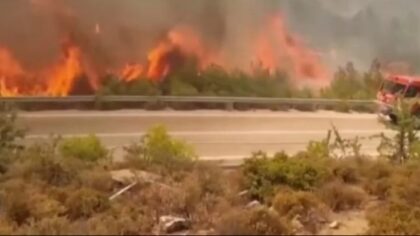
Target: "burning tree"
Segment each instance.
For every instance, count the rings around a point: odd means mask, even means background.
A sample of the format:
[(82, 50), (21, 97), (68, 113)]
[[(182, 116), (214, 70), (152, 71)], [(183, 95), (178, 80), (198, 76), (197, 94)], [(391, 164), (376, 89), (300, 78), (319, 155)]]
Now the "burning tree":
[[(237, 70), (252, 75), (252, 68), (230, 60), (231, 52), (220, 46), (216, 45), (193, 26), (184, 24), (175, 24), (171, 27), (145, 52), (138, 52), (136, 57), (113, 59), (112, 48), (107, 48), (101, 40), (106, 37), (106, 32), (99, 23), (95, 23), (89, 31), (84, 30), (82, 23), (68, 7), (55, 1), (32, 1), (31, 2), (49, 10), (61, 35), (65, 37), (60, 57), (56, 62), (38, 70), (30, 69), (15, 56), (12, 50), (4, 45), (0, 45), (0, 96), (34, 95), (63, 96), (73, 94), (93, 92), (99, 89), (103, 83), (106, 75), (113, 74), (121, 81), (128, 82), (143, 79), (151, 80), (160, 83), (168, 79), (188, 65), (191, 60), (195, 61), (196, 71), (201, 73), (215, 64), (230, 73)], [(293, 79), (325, 79), (329, 77), (329, 71), (320, 61), (318, 54), (305, 46), (302, 40), (287, 29), (281, 14), (268, 17), (256, 35), (251, 38), (249, 45), (245, 45), (246, 55), (240, 60), (252, 62), (258, 62), (261, 67), (273, 74), (278, 70), (283, 71)]]

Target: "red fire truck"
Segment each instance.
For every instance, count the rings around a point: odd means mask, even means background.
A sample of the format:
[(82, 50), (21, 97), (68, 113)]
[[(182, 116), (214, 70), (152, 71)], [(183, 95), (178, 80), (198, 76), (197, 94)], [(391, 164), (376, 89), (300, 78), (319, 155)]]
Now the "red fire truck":
[(414, 101), (412, 107), (410, 108), (413, 115), (420, 116), (420, 106), (417, 105), (417, 99), (420, 105), (420, 77), (400, 75), (393, 75), (385, 78), (377, 94), (377, 99), (379, 110), (379, 115), (381, 119), (389, 121), (393, 123), (397, 123), (397, 117), (394, 111), (395, 106), (397, 97), (401, 97), (405, 100), (410, 100)]

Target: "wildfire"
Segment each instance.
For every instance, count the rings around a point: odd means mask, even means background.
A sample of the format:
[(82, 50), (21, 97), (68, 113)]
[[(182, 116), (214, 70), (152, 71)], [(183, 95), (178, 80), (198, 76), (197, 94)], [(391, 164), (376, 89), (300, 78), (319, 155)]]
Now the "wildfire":
[(256, 52), (257, 58), (262, 64), (266, 68), (272, 71), (279, 68), (290, 73), (294, 77), (300, 78), (323, 79), (328, 78), (328, 69), (319, 63), (320, 59), (316, 53), (305, 47), (303, 43), (299, 40), (297, 36), (291, 34), (285, 26), (281, 15), (277, 15), (260, 35), (257, 41), (257, 45)]
[(73, 87), (76, 78), (82, 74), (81, 55), (81, 51), (75, 46), (70, 44), (64, 46), (64, 57), (61, 63), (60, 63), (47, 73), (46, 77), (48, 78), (47, 91), (47, 95), (54, 96), (67, 96)]
[(198, 60), (200, 69), (204, 69), (211, 64), (218, 64), (215, 55), (202, 44), (202, 39), (193, 31), (187, 27), (183, 26), (179, 26), (168, 32), (165, 38), (157, 43), (156, 47), (152, 48), (147, 55), (147, 61), (146, 66), (139, 64), (126, 64), (120, 73), (121, 78), (126, 81), (131, 81), (141, 77), (146, 77), (153, 80), (160, 80), (164, 78), (172, 71), (184, 63), (187, 58), (195, 58)]
[(121, 78), (126, 81), (131, 81), (136, 79), (143, 75), (144, 71), (143, 66), (138, 64), (127, 64), (123, 69), (120, 75), (121, 75)]
[(15, 77), (23, 74), (23, 69), (22, 69), (20, 64), (16, 61), (8, 50), (4, 48), (0, 48), (0, 74), (4, 77)]
[[(76, 89), (78, 80), (83, 77), (87, 77), (89, 86), (94, 90), (100, 86), (99, 75), (104, 74), (104, 71), (96, 71), (92, 68), (102, 68), (91, 65), (92, 61), (86, 59), (87, 52), (82, 51), (78, 44), (68, 40), (63, 47), (62, 54), (58, 62), (40, 71), (27, 71), (7, 48), (0, 48), (0, 96), (32, 95), (65, 96), (70, 94)], [(236, 69), (247, 71), (252, 68), (235, 67), (235, 63), (226, 59), (226, 53), (222, 49), (209, 46), (201, 35), (188, 26), (182, 25), (173, 28), (146, 53), (136, 61), (129, 63), (120, 68), (108, 68), (107, 71), (116, 71), (122, 81), (131, 81), (142, 78), (147, 78), (152, 80), (161, 81), (176, 70), (192, 59), (197, 63), (198, 70), (203, 70), (214, 64), (229, 70)], [(256, 35), (249, 47), (252, 57), (244, 59), (251, 63), (256, 61), (263, 67), (272, 72), (278, 69), (288, 73), (293, 78), (299, 79), (303, 78), (320, 79), (327, 79), (330, 73), (320, 62), (319, 56), (313, 51), (304, 46), (303, 42), (296, 36), (290, 33), (283, 22), (281, 14), (270, 20), (266, 27), (262, 28), (260, 33)], [(101, 26), (95, 23), (94, 34), (101, 34)], [(229, 65), (225, 62), (229, 61)]]
[(13, 56), (6, 49), (0, 49), (0, 92), (1, 96), (34, 95), (61, 96), (67, 96), (73, 87), (74, 82), (82, 72), (81, 61), (81, 52), (75, 45), (65, 45), (63, 51), (63, 57), (60, 62), (43, 71), (32, 73), (26, 72)]

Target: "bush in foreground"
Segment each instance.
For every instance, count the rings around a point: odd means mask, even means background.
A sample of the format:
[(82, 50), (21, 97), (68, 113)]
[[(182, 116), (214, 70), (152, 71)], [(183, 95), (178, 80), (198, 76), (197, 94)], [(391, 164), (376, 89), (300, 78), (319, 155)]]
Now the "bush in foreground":
[(290, 158), (286, 154), (282, 153), (277, 154), (274, 158), (269, 158), (265, 153), (256, 153), (253, 157), (245, 161), (243, 168), (243, 172), (246, 184), (254, 198), (261, 200), (267, 200), (272, 197), (277, 187), (286, 186), (296, 190), (311, 190), (325, 181), (329, 174), (327, 166), (322, 165), (322, 162), (303, 156), (297, 156)]
[(99, 192), (91, 189), (85, 188), (80, 189), (76, 190), (71, 194), (70, 194), (65, 203), (68, 210), (67, 214), (70, 219), (88, 218), (94, 214), (102, 212), (106, 210), (110, 207), (109, 204), (108, 198)]
[(390, 204), (382, 205), (368, 214), (369, 224), (369, 230), (367, 233), (370, 235), (416, 235), (420, 234), (420, 209), (406, 204), (396, 203), (392, 203)]
[(148, 131), (146, 135), (141, 139), (139, 143), (136, 143), (126, 148), (127, 154), (127, 159), (134, 162), (141, 167), (150, 167), (150, 165), (154, 165), (162, 167), (167, 171), (180, 170), (191, 167), (195, 162), (197, 158), (193, 148), (182, 140), (175, 139), (171, 137), (163, 126), (156, 126)]
[[(338, 148), (342, 156), (346, 158), (346, 143), (352, 143), (341, 139), (332, 146), (328, 139), (321, 142), (312, 142), (306, 151), (291, 157), (282, 152), (270, 157), (262, 152), (256, 153), (238, 170), (227, 172), (215, 166), (195, 162), (196, 156), (190, 146), (179, 140), (173, 139), (162, 126), (153, 129), (138, 143), (128, 148), (129, 161), (104, 167), (100, 160), (108, 155), (96, 138), (59, 140), (57, 146), (54, 140), (24, 147), (8, 153), (10, 157), (0, 178), (0, 233), (11, 234), (151, 234), (159, 225), (159, 217), (166, 215), (183, 217), (193, 224), (190, 230), (212, 229), (219, 234), (288, 234), (297, 233), (295, 223), (303, 225), (305, 232), (317, 233), (325, 224), (331, 210), (338, 214), (349, 210), (368, 211), (369, 233), (388, 234), (418, 234), (420, 221), (420, 177), (419, 164), (415, 158), (397, 165), (386, 161), (364, 160), (357, 150), (350, 153), (351, 159), (330, 160), (334, 147)], [(113, 200), (109, 200), (109, 196), (118, 191), (121, 183), (115, 183), (108, 171), (125, 167), (137, 168), (162, 175), (154, 181), (142, 183)], [(380, 206), (370, 209), (365, 208), (365, 204), (372, 195), (377, 196)], [(251, 206), (247, 203), (257, 198), (260, 202)]]
[(361, 209), (362, 205), (366, 200), (367, 196), (365, 192), (359, 187), (345, 184), (338, 180), (332, 182), (325, 185), (319, 189), (318, 194), (323, 201), (334, 211), (342, 211), (354, 209)]
[(292, 233), (292, 229), (285, 219), (284, 219), (278, 214), (265, 208), (256, 208), (252, 209), (234, 209), (228, 212), (220, 219), (215, 228), (217, 233), (223, 235), (289, 235)]
[(281, 215), (286, 217), (290, 221), (294, 220), (298, 220), (305, 228), (309, 232), (313, 233), (317, 233), (321, 226), (322, 222), (326, 222), (329, 216), (329, 208), (314, 194), (310, 192), (296, 191), (291, 190), (287, 189), (281, 189), (276, 195), (273, 200), (273, 206), (276, 211)]
[(64, 139), (61, 143), (59, 147), (61, 153), (65, 157), (77, 158), (84, 161), (90, 161), (94, 162), (107, 157), (107, 151), (98, 138), (93, 135), (85, 137), (77, 137)]

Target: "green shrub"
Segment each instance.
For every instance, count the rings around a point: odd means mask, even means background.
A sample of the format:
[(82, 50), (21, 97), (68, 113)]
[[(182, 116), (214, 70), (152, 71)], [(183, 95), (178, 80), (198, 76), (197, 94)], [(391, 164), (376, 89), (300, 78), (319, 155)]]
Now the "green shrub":
[(128, 159), (134, 160), (138, 159), (141, 163), (148, 164), (153, 164), (164, 167), (167, 170), (177, 170), (191, 167), (197, 159), (197, 155), (195, 154), (194, 149), (183, 141), (172, 138), (163, 126), (158, 126), (149, 130), (145, 136), (141, 139), (140, 143), (129, 146), (126, 150), (128, 155)]
[[(315, 91), (311, 90), (306, 87), (300, 88), (292, 81), (290, 76), (286, 71), (278, 70), (273, 73), (259, 65), (254, 65), (250, 74), (239, 70), (229, 71), (222, 67), (215, 65), (199, 70), (199, 63), (194, 59), (189, 59), (170, 73), (170, 74), (164, 81), (156, 82), (142, 76), (134, 80), (127, 82), (115, 75), (109, 75), (102, 80), (102, 85), (98, 95), (192, 95), (215, 96), (233, 96), (256, 97), (291, 97), (310, 98), (315, 97)], [(323, 89), (317, 97), (348, 99), (374, 99), (382, 77), (378, 69), (372, 69), (365, 73), (361, 73), (355, 69), (352, 63), (347, 63), (345, 68), (338, 68), (330, 85)], [(340, 109), (348, 111), (348, 106), (344, 104)]]
[(68, 185), (77, 178), (78, 172), (87, 167), (81, 163), (74, 163), (73, 159), (71, 160), (65, 160), (56, 155), (54, 145), (47, 143), (38, 143), (25, 148), (18, 156), (15, 156), (15, 161), (8, 166), (9, 171), (6, 176), (10, 178), (24, 178), (29, 181), (40, 180), (48, 184), (55, 186), (61, 186)]
[(127, 86), (127, 93), (130, 95), (137, 95), (152, 96), (159, 95), (160, 93), (159, 89), (158, 84), (153, 81), (150, 80), (145, 78), (142, 78), (137, 80), (129, 82)]
[(0, 174), (7, 172), (10, 163), (14, 161), (14, 155), (17, 150), (21, 150), (23, 147), (20, 143), (23, 139), (25, 135), (25, 130), (20, 128), (17, 124), (17, 115), (16, 111), (6, 104), (0, 104)]
[(170, 83), (170, 90), (171, 88), (170, 94), (176, 96), (188, 96), (197, 95), (199, 94), (197, 90), (194, 86), (189, 83), (183, 81), (175, 77), (172, 77)]
[(325, 140), (318, 142), (314, 141), (310, 141), (306, 149), (306, 152), (304, 153), (303, 154), (310, 157), (310, 158), (317, 159), (325, 159), (329, 157), (330, 157), (330, 150), (331, 152), (329, 145), (329, 133), (328, 136)]
[(9, 150), (21, 149), (23, 147), (17, 143), (24, 138), (25, 134), (25, 130), (20, 128), (16, 123), (17, 119), (17, 115), (16, 111), (6, 104), (0, 104), (0, 150), (1, 152)]
[(278, 155), (274, 158), (270, 159), (265, 154), (257, 153), (250, 159), (246, 160), (242, 168), (247, 187), (250, 191), (253, 197), (262, 200), (273, 195), (275, 187), (284, 185), (292, 188), (296, 190), (309, 190), (325, 181), (329, 174), (328, 168), (323, 163), (313, 159), (300, 157), (289, 158), (284, 154)]
[(101, 144), (100, 139), (93, 135), (86, 137), (77, 137), (65, 139), (62, 141), (59, 147), (61, 153), (64, 157), (68, 157), (75, 158), (85, 161), (92, 161), (94, 162), (102, 159), (107, 157), (107, 151), (105, 147)]
[(215, 229), (217, 234), (224, 235), (290, 235), (292, 231), (291, 227), (285, 219), (282, 219), (280, 215), (276, 213), (265, 208), (256, 208), (245, 210), (233, 209), (227, 212), (221, 217), (216, 225)]

